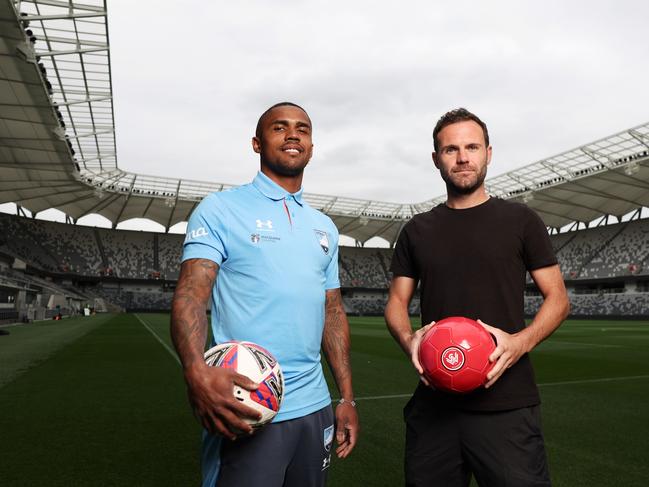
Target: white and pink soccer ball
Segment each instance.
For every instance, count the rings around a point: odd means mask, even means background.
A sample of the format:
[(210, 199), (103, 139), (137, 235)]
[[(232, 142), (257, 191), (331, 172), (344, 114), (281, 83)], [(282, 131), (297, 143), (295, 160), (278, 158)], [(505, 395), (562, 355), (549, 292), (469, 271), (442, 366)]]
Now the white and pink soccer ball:
[(255, 343), (244, 341), (227, 341), (219, 344), (209, 349), (205, 354), (205, 360), (208, 365), (232, 369), (259, 384), (259, 388), (252, 392), (235, 385), (233, 392), (235, 398), (250, 407), (261, 413), (261, 419), (257, 421), (247, 418), (243, 419), (255, 429), (259, 428), (273, 420), (280, 408), (282, 402), (284, 390), (284, 380), (281, 368), (274, 356), (268, 351)]

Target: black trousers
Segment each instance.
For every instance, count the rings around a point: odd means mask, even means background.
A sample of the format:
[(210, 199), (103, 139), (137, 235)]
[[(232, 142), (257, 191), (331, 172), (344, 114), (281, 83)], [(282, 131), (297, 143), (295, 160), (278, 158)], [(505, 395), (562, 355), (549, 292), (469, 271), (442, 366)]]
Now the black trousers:
[(481, 487), (546, 487), (551, 485), (541, 427), (540, 406), (535, 406), (507, 411), (491, 412), (464, 411), (445, 408), (413, 397), (404, 410), (406, 426), (405, 473), (407, 487), (469, 487), (472, 473)]
[(223, 440), (221, 451), (221, 464), (216, 486), (223, 487), (261, 486), (266, 487), (325, 487), (330, 462), (334, 436), (334, 419), (332, 406), (327, 407), (301, 418), (266, 425), (250, 437), (240, 438), (234, 441)]

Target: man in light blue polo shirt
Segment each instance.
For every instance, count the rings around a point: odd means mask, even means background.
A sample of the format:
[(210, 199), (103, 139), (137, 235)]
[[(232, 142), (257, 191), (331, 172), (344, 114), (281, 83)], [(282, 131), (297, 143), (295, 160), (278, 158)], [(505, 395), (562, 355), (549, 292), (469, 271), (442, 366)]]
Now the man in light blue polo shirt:
[[(338, 231), (330, 219), (307, 204), (302, 197), (303, 172), (312, 155), (311, 121), (302, 107), (285, 102), (272, 106), (260, 117), (252, 143), (254, 151), (260, 154), (261, 170), (251, 183), (232, 190), (208, 195), (194, 211), (188, 224), (180, 276), (173, 301), (171, 331), (174, 344), (182, 362), (190, 400), (195, 413), (205, 429), (202, 458), (203, 486), (263, 485), (269, 487), (313, 487), (325, 485), (334, 431), (334, 415), (329, 394), (320, 363), (320, 349), (324, 351), (342, 398), (335, 408), (335, 433), (338, 457), (345, 458), (355, 446), (359, 429), (353, 394), (349, 356), (349, 329), (340, 294), (338, 275)], [(285, 376), (285, 394), (281, 408), (274, 421), (251, 436), (236, 439), (235, 431), (253, 432), (241, 417), (257, 418), (258, 413), (234, 399), (232, 392), (234, 384), (253, 391), (257, 387), (251, 380), (228, 369), (206, 367), (203, 359), (208, 325), (205, 311), (210, 295), (212, 299), (211, 328), (214, 344), (230, 340), (245, 340), (259, 343), (278, 359)]]

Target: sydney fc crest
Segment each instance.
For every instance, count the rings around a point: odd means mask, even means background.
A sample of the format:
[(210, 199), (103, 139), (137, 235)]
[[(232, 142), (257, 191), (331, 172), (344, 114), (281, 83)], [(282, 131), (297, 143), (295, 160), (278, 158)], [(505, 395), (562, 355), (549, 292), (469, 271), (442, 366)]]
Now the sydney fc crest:
[(322, 249), (325, 254), (328, 254), (330, 246), (329, 242), (328, 235), (326, 232), (319, 230), (314, 230), (317, 239)]
[(324, 429), (323, 433), (323, 439), (324, 447), (327, 452), (330, 451), (333, 442), (334, 432), (334, 426), (332, 425)]

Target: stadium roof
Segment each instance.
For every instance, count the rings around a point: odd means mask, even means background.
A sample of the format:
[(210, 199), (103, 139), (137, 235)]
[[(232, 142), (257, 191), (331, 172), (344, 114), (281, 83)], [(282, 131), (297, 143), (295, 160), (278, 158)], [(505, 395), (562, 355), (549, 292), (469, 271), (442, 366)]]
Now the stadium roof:
[[(119, 168), (117, 162), (106, 1), (86, 0), (82, 3), (58, 0), (0, 0), (0, 203), (12, 202), (35, 213), (52, 208), (59, 209), (74, 220), (96, 212), (116, 224), (134, 218), (148, 218), (168, 228), (179, 222), (186, 221), (197, 203), (208, 193), (234, 187), (229, 184), (203, 182), (136, 174)], [(493, 196), (525, 202), (539, 213), (548, 227), (557, 229), (574, 222), (588, 223), (606, 214), (620, 217), (636, 209), (649, 206), (649, 122), (487, 180), (487, 190)], [(419, 203), (401, 204), (309, 193), (304, 196), (310, 204), (331, 216), (342, 234), (363, 243), (376, 235), (393, 243), (405, 222), (415, 214), (425, 211), (445, 200), (445, 195)]]

